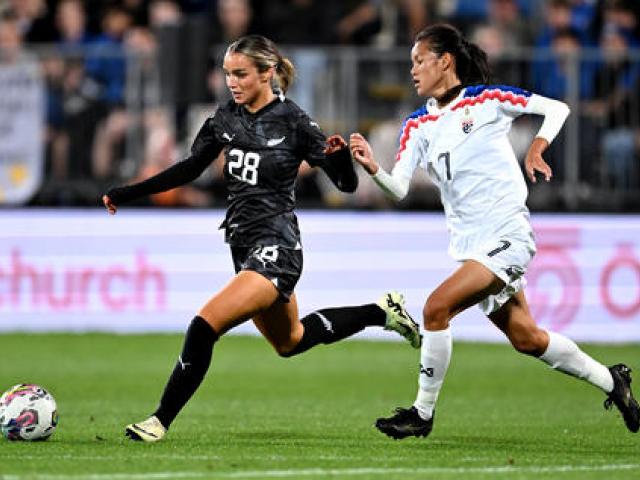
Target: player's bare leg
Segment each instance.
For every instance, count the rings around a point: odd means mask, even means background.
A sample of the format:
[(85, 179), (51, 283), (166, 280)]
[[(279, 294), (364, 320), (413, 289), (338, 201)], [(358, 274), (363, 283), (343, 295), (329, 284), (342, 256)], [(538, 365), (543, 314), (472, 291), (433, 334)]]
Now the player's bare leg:
[(281, 302), (276, 302), (268, 309), (256, 315), (253, 319), (255, 326), (273, 347), (279, 355), (284, 356), (291, 352), (300, 341), (304, 332), (304, 327), (300, 322), (298, 316), (298, 308), (296, 294), (291, 294), (289, 303)]
[(180, 411), (200, 385), (210, 365), (213, 347), (219, 336), (234, 326), (250, 318), (259, 312), (267, 309), (278, 299), (278, 292), (270, 281), (258, 273), (250, 271), (242, 271), (235, 276), (222, 290), (211, 298), (200, 310), (191, 323), (187, 331), (182, 352), (165, 388), (158, 408), (154, 414), (145, 421), (128, 425), (125, 431), (130, 438), (147, 442), (154, 442), (162, 439), (170, 425)]

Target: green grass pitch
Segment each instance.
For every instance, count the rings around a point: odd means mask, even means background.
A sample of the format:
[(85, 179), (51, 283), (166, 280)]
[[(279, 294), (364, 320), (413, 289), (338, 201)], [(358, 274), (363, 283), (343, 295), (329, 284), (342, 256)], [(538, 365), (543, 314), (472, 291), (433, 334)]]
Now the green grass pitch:
[[(293, 359), (280, 359), (261, 337), (224, 337), (215, 348), (212, 367), (199, 391), (178, 418), (165, 441), (153, 445), (129, 442), (123, 435), (123, 425), (142, 419), (153, 410), (182, 343), (182, 335), (1, 335), (0, 389), (22, 382), (40, 383), (57, 398), (61, 421), (57, 432), (47, 443), (0, 442), (0, 480), (74, 480), (243, 479), (280, 478), (307, 479), (599, 479), (640, 479), (640, 435), (627, 432), (618, 413), (602, 409), (603, 394), (585, 383), (553, 371), (536, 360), (519, 355), (505, 345), (456, 343), (445, 386), (441, 392), (434, 431), (428, 439), (390, 440), (372, 428), (373, 420), (413, 401), (417, 386), (418, 352), (399, 342), (351, 341), (320, 347)], [(622, 361), (636, 368), (635, 394), (640, 395), (640, 345), (583, 347), (606, 365)]]

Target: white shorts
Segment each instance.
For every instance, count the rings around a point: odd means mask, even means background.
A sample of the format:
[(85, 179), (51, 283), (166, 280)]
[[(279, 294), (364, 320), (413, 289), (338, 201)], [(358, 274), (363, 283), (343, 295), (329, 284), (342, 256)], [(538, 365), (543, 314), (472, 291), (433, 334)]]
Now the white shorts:
[(478, 304), (484, 314), (488, 315), (498, 310), (516, 293), (525, 287), (526, 283), (525, 275), (528, 265), (536, 253), (536, 249), (533, 235), (531, 231), (519, 230), (506, 234), (497, 236), (496, 240), (492, 240), (483, 244), (469, 255), (465, 255), (466, 259), (477, 261), (489, 269), (505, 283), (505, 287), (495, 295), (490, 295)]

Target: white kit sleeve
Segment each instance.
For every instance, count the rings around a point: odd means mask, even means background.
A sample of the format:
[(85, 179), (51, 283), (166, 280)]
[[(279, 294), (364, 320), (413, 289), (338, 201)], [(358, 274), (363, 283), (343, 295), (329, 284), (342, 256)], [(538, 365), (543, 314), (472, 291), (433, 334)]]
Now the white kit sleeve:
[(386, 195), (397, 201), (402, 200), (407, 195), (409, 188), (411, 177), (407, 177), (401, 174), (401, 170), (396, 168), (393, 169), (391, 174), (387, 173), (382, 167), (379, 167), (378, 171), (371, 177)]
[(535, 137), (545, 138), (550, 144), (558, 134), (570, 112), (568, 105), (563, 102), (539, 95), (533, 94), (529, 100), (527, 107), (528, 113), (543, 115), (544, 119), (540, 129)]
[(398, 150), (396, 157), (396, 162), (390, 174), (380, 166), (372, 178), (386, 195), (396, 201), (400, 201), (407, 195), (414, 172), (421, 160), (426, 154), (426, 150), (428, 143), (421, 135), (420, 124), (417, 120), (408, 119), (405, 122), (401, 131)]

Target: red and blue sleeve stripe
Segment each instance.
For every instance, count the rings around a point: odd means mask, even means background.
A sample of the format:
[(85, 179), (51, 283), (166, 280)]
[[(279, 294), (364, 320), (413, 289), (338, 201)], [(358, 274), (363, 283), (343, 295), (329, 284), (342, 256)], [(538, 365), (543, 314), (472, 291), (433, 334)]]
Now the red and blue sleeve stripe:
[(487, 100), (498, 100), (501, 102), (508, 102), (514, 105), (520, 105), (525, 108), (532, 93), (521, 88), (502, 85), (475, 85), (466, 88), (462, 100), (452, 107), (452, 111), (467, 106), (472, 106), (479, 103), (483, 103)]
[(402, 153), (406, 148), (407, 143), (410, 137), (411, 131), (419, 126), (419, 125), (428, 121), (434, 121), (438, 119), (440, 115), (435, 115), (429, 114), (426, 106), (424, 106), (409, 115), (405, 120), (400, 131), (399, 140), (399, 147), (396, 156), (396, 161), (399, 161)]

